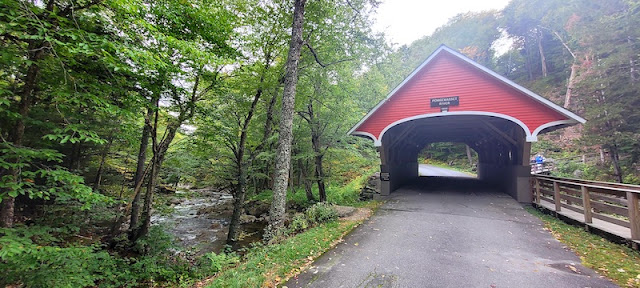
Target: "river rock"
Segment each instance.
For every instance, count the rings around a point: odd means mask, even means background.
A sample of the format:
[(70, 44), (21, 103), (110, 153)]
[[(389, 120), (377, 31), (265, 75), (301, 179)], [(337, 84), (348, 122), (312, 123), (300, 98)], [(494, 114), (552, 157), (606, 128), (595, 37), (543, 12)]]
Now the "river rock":
[(270, 204), (262, 201), (250, 201), (245, 204), (245, 206), (246, 214), (254, 216), (257, 218), (259, 218), (263, 216), (268, 213), (270, 208)]
[(333, 207), (337, 213), (339, 218), (347, 217), (352, 215), (356, 210), (356, 208), (348, 206), (339, 206), (335, 205)]
[(174, 187), (163, 185), (159, 185), (157, 188), (158, 193), (165, 194), (174, 194), (176, 193), (176, 189)]
[(216, 216), (225, 215), (232, 213), (233, 209), (233, 203), (231, 202), (226, 202), (211, 206), (205, 207), (198, 209), (197, 214), (200, 215), (212, 215)]
[(240, 216), (240, 222), (244, 224), (245, 223), (251, 223), (256, 221), (257, 219), (257, 217), (250, 215), (245, 214)]
[(582, 178), (582, 177), (584, 173), (582, 170), (581, 170), (578, 169), (573, 172), (573, 176), (574, 178), (578, 178), (578, 179)]

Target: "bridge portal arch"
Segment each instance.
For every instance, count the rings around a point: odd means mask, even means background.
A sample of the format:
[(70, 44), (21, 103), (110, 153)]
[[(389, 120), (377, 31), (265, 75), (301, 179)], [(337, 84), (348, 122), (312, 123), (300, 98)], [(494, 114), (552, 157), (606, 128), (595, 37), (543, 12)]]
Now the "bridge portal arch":
[(382, 195), (387, 194), (418, 177), (417, 155), (427, 144), (441, 142), (458, 142), (467, 144), (479, 154), (478, 178), (497, 186), (521, 202), (531, 202), (530, 190), (528, 186), (530, 174), (529, 159), (531, 143), (536, 141), (539, 134), (586, 121), (582, 118), (523, 87), (501, 76), (446, 46), (442, 45), (357, 124), (348, 133), (372, 139), (380, 154), (381, 164)]

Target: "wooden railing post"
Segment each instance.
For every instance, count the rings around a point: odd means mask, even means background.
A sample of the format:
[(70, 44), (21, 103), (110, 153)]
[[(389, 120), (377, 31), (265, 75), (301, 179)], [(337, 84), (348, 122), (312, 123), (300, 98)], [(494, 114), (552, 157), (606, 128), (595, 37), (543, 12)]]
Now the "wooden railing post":
[(585, 222), (586, 224), (592, 223), (592, 212), (590, 198), (589, 192), (587, 187), (583, 186), (581, 186), (582, 197), (583, 203), (583, 210)]
[(560, 213), (561, 209), (561, 201), (560, 192), (559, 183), (553, 180), (554, 192), (555, 211)]
[(536, 204), (540, 204), (540, 196), (541, 198), (540, 191), (540, 186), (539, 179), (536, 177), (534, 177), (535, 183), (536, 195), (536, 199), (535, 197)]
[(640, 209), (638, 201), (639, 197), (639, 193), (630, 192), (626, 192), (627, 196), (628, 204), (629, 218), (631, 234), (631, 240), (640, 240)]

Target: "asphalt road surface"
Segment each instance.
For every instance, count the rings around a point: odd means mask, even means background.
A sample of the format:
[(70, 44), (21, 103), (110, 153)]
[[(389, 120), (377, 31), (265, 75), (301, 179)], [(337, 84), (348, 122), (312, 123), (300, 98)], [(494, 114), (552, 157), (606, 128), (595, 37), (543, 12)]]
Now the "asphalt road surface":
[(318, 259), (312, 267), (283, 285), (287, 287), (489, 287), (618, 287), (591, 270), (582, 266), (578, 257), (556, 240), (544, 229), (541, 221), (524, 210), (521, 204), (504, 194), (495, 192), (475, 179), (431, 177), (421, 179), (414, 184), (394, 192), (387, 201), (369, 220), (357, 228), (341, 243)]
[(438, 167), (432, 165), (424, 164), (419, 164), (419, 176), (435, 176), (458, 177), (474, 177), (470, 175), (465, 173), (456, 171), (449, 169)]

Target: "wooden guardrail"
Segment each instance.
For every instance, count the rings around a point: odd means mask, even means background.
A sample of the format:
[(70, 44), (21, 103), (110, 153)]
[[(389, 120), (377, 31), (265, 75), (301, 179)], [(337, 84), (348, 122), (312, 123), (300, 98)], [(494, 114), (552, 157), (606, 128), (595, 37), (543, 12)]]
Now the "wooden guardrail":
[(536, 204), (540, 205), (544, 202), (554, 204), (556, 213), (565, 209), (583, 214), (585, 224), (592, 224), (594, 218), (629, 229), (631, 238), (628, 240), (640, 241), (640, 186), (624, 184), (555, 177), (543, 175), (533, 175), (533, 193)]

